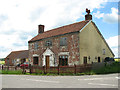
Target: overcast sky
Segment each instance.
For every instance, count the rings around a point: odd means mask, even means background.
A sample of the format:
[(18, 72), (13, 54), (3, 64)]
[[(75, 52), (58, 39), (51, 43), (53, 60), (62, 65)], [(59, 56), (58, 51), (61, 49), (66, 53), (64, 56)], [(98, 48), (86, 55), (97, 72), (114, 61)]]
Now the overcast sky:
[(62, 26), (70, 24), (84, 20), (84, 15), (86, 14), (85, 9), (87, 8), (91, 10), (91, 14), (93, 15), (93, 21), (95, 22), (99, 29), (102, 34), (111, 48), (115, 55), (115, 57), (118, 57), (118, 2), (119, 0), (71, 0), (0, 0), (0, 58), (4, 58), (12, 51), (28, 49), (28, 41), (33, 37), (37, 35), (38, 29), (38, 25), (41, 24), (45, 25), (45, 31)]

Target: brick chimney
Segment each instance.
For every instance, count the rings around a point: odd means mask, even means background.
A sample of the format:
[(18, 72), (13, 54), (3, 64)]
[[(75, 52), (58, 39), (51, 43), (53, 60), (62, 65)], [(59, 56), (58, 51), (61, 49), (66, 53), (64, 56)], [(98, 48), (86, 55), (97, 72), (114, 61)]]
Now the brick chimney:
[(39, 34), (44, 32), (44, 25), (38, 25), (38, 34)]
[(92, 20), (92, 15), (90, 13), (90, 9), (89, 11), (86, 7), (86, 10), (87, 14), (85, 16), (85, 20)]

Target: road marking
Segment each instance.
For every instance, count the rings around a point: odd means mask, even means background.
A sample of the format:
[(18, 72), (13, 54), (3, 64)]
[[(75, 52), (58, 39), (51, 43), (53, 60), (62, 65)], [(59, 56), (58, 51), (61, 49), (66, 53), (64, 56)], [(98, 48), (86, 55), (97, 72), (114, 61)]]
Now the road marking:
[(53, 81), (41, 80), (29, 79), (20, 79), (23, 80), (28, 80), (33, 81), (44, 82), (56, 83), (60, 83), (57, 81)]
[(83, 79), (86, 80), (99, 80), (104, 78), (89, 78), (87, 79)]
[(80, 80), (103, 80), (103, 78), (87, 78), (85, 79), (77, 79)]
[(115, 77), (118, 79), (120, 79), (120, 77)]
[(87, 83), (93, 85), (97, 85), (108, 86), (116, 86), (118, 85), (110, 84), (106, 84), (94, 83)]
[[(77, 80), (102, 80), (109, 79), (113, 79), (113, 77), (107, 77), (103, 78), (91, 78), (79, 79)], [(120, 77), (116, 77), (114, 78), (120, 79)]]

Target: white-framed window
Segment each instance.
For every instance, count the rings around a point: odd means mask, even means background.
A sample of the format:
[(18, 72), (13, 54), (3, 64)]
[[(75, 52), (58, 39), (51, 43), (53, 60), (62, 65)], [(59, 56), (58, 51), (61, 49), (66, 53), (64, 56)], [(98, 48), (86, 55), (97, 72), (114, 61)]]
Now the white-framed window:
[(68, 56), (66, 55), (63, 55), (59, 56), (59, 65), (62, 66), (67, 66), (68, 64)]

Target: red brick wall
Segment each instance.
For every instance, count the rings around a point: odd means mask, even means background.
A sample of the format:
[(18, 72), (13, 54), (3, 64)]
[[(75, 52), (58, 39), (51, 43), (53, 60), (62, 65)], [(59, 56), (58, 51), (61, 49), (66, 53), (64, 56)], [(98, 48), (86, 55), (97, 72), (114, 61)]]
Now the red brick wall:
[[(79, 49), (79, 33), (77, 32), (78, 33), (74, 33), (58, 36), (49, 38), (38, 41), (39, 46), (37, 50), (34, 49), (34, 42), (29, 43), (29, 58), (33, 63), (33, 54), (35, 54), (39, 55), (39, 65), (42, 65), (42, 55), (45, 51), (48, 47), (55, 55), (55, 59), (58, 65), (59, 61), (59, 55), (57, 55), (61, 52), (69, 52), (68, 64), (70, 65), (74, 65), (75, 64), (79, 65), (79, 56), (80, 58)], [(60, 38), (63, 37), (67, 37), (67, 46), (60, 46)], [(48, 40), (52, 40), (52, 46), (50, 47), (45, 46), (45, 41), (46, 41)]]
[[(12, 60), (10, 58), (9, 61), (9, 66), (13, 66)], [(8, 62), (6, 57), (5, 60), (5, 65), (8, 65)]]

